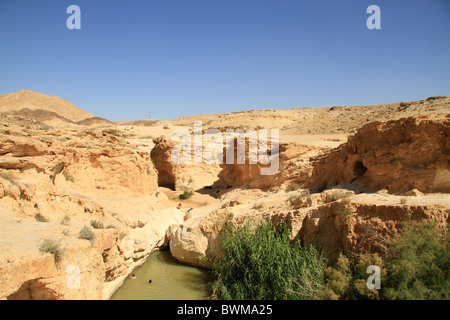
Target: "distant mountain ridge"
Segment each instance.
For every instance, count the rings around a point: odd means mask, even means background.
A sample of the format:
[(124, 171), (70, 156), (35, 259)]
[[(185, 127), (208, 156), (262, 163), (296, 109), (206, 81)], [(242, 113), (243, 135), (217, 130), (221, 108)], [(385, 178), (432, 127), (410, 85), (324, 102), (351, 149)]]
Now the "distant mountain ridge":
[(57, 119), (57, 120), (73, 124), (85, 125), (100, 124), (113, 124), (108, 120), (97, 117), (77, 107), (71, 103), (61, 98), (40, 93), (28, 90), (22, 90), (17, 92), (3, 95), (0, 96), (0, 113), (12, 114), (35, 119), (39, 121), (51, 121)]

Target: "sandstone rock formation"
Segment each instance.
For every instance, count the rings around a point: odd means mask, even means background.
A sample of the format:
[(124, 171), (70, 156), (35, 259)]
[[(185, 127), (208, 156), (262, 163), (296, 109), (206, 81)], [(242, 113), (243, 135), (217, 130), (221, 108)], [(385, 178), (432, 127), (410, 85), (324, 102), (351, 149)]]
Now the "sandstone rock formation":
[(312, 169), (310, 157), (317, 155), (321, 151), (319, 147), (304, 145), (293, 143), (282, 143), (279, 147), (277, 166), (277, 170), (272, 174), (262, 175), (262, 168), (268, 168), (272, 165), (261, 165), (260, 163), (252, 164), (249, 163), (249, 153), (246, 151), (246, 159), (244, 164), (239, 164), (236, 158), (237, 150), (236, 143), (234, 148), (235, 162), (222, 165), (222, 171), (218, 174), (219, 179), (215, 184), (221, 187), (225, 187), (229, 186), (234, 187), (246, 186), (255, 189), (263, 189), (281, 186), (285, 182), (293, 179), (298, 186), (305, 184), (309, 177)]
[(180, 261), (193, 265), (208, 267), (203, 258), (213, 252), (220, 252), (221, 231), (227, 221), (237, 226), (247, 221), (252, 221), (256, 224), (264, 218), (271, 220), (275, 223), (286, 222), (292, 230), (292, 239), (299, 239), (305, 244), (313, 244), (324, 249), (329, 261), (333, 262), (341, 252), (364, 253), (378, 253), (383, 256), (388, 254), (387, 241), (402, 229), (404, 222), (408, 220), (433, 219), (443, 226), (450, 221), (450, 197), (446, 195), (404, 196), (394, 196), (386, 194), (357, 194), (345, 189), (332, 189), (323, 192), (311, 195), (307, 193), (294, 194), (299, 196), (293, 199), (288, 193), (284, 195), (284, 201), (278, 201), (264, 207), (260, 210), (244, 205), (223, 208), (187, 221), (172, 230), (170, 237), (170, 249), (173, 256)]
[[(157, 175), (150, 159), (150, 152), (137, 148), (120, 137), (96, 131), (45, 130), (33, 129), (20, 126), (20, 117), (3, 116), (0, 128), (0, 255), (0, 299), (108, 299), (133, 269), (143, 263), (152, 250), (163, 244), (168, 226), (182, 222), (184, 214), (178, 210), (164, 206), (155, 195), (157, 188)], [(39, 251), (44, 240), (53, 241), (60, 249), (60, 256), (57, 260), (55, 253)], [(76, 266), (80, 273), (81, 287), (77, 289), (70, 288), (68, 282), (75, 272), (72, 266)], [(91, 241), (80, 239), (80, 231), (86, 225), (93, 234)]]
[[(151, 163), (149, 153), (134, 149), (132, 145), (127, 145), (124, 139), (112, 135), (99, 133), (91, 131), (49, 131), (37, 132), (30, 129), (26, 129), (1, 127), (2, 139), (0, 143), (0, 168), (22, 172), (29, 170), (46, 175), (53, 181), (59, 181), (61, 185), (69, 182), (79, 190), (106, 190), (110, 192), (124, 192), (135, 195), (147, 195), (156, 191), (157, 185), (156, 171)], [(62, 179), (56, 175), (62, 172)]]
[(196, 190), (208, 185), (212, 185), (218, 178), (218, 173), (220, 172), (220, 168), (218, 164), (204, 164), (206, 163), (196, 164), (193, 163), (193, 150), (191, 156), (191, 164), (175, 164), (172, 159), (172, 150), (177, 144), (177, 143), (166, 138), (159, 138), (154, 140), (155, 145), (151, 152), (151, 158), (158, 172), (158, 182), (159, 186), (166, 187), (175, 190), (182, 190), (187, 189)]
[[(151, 152), (152, 160), (158, 172), (158, 182), (160, 186), (166, 187), (177, 190), (182, 190), (186, 188), (196, 190), (209, 186), (220, 189), (244, 186), (246, 185), (251, 188), (256, 188), (263, 189), (282, 185), (285, 181), (295, 179), (297, 184), (304, 184), (308, 179), (312, 168), (310, 164), (309, 158), (316, 155), (322, 149), (318, 147), (291, 143), (284, 143), (279, 146), (278, 160), (273, 174), (263, 175), (261, 169), (264, 168), (269, 168), (272, 164), (264, 165), (260, 163), (250, 164), (249, 157), (250, 157), (249, 144), (248, 139), (246, 142), (244, 163), (240, 164), (237, 159), (238, 149), (238, 145), (236, 141), (233, 144), (233, 154), (234, 160), (229, 163), (226, 160), (227, 146), (223, 150), (223, 164), (194, 164), (192, 159), (192, 164), (174, 164), (172, 160), (172, 151), (176, 143), (165, 138), (155, 139), (155, 146)], [(268, 153), (270, 155), (270, 144)]]
[[(251, 190), (241, 189), (238, 197), (231, 192), (221, 197), (222, 209), (188, 220), (171, 232), (170, 249), (175, 258), (186, 263), (203, 266), (202, 258), (208, 255), (209, 250), (220, 248), (220, 231), (223, 227), (225, 218), (236, 225), (253, 217), (256, 221), (266, 215), (275, 222), (284, 221), (292, 227), (292, 238), (324, 248), (330, 261), (334, 261), (340, 251), (356, 253), (370, 252), (388, 255), (387, 240), (401, 230), (404, 221), (412, 219), (433, 219), (444, 225), (449, 222), (450, 210), (450, 199), (448, 195), (449, 133), (449, 116), (430, 116), (425, 117), (401, 119), (384, 123), (377, 122), (366, 125), (340, 147), (318, 157), (302, 158), (302, 152), (294, 152), (282, 160), (281, 178), (275, 175), (269, 179), (268, 185), (287, 186), (284, 198), (282, 188), (267, 190), (261, 194), (251, 187), (262, 188), (261, 184), (255, 183), (258, 179), (252, 180), (247, 187)], [(244, 171), (231, 167), (229, 174), (230, 184), (233, 176), (250, 178)], [(327, 187), (346, 184), (348, 189), (323, 190)], [(384, 188), (385, 192), (367, 194), (362, 192), (368, 188), (376, 191)], [(305, 185), (320, 191), (310, 195), (308, 190), (301, 190)], [(245, 192), (252, 193), (251, 200), (246, 200)], [(282, 150), (288, 150), (293, 145), (286, 145)], [(391, 196), (392, 191), (401, 193)], [(306, 148), (305, 153), (314, 150)], [(269, 200), (273, 196), (277, 201)], [(285, 160), (294, 159), (293, 163)], [(430, 192), (444, 192), (435, 194)]]
[(374, 190), (387, 188), (391, 192), (405, 192), (413, 189), (417, 189), (422, 192), (450, 192), (450, 170), (449, 166), (450, 158), (450, 116), (428, 116), (430, 117), (408, 118), (384, 123), (376, 122), (365, 125), (353, 136), (349, 137), (348, 142), (321, 158), (315, 163), (310, 182), (310, 187), (324, 187), (353, 182), (366, 186)]

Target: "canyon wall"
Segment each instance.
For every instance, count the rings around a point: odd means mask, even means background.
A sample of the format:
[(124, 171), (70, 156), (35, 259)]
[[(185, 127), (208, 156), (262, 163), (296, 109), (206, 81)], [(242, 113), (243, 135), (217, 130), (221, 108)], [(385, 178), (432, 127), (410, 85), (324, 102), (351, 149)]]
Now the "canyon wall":
[[(182, 223), (184, 215), (175, 208), (168, 208), (161, 203), (165, 195), (157, 195), (157, 174), (150, 158), (150, 150), (143, 150), (127, 142), (122, 137), (99, 130), (67, 130), (31, 129), (26, 125), (16, 125), (14, 116), (7, 116), (0, 128), (0, 299), (108, 299), (133, 269), (143, 263), (152, 250), (164, 244), (166, 230), (173, 224)], [(75, 288), (70, 283), (78, 277), (81, 286)], [(81, 236), (83, 228), (87, 228), (89, 232)]]
[[(208, 256), (208, 250), (220, 247), (220, 231), (224, 224), (224, 219), (238, 225), (245, 220), (267, 217), (276, 222), (285, 221), (292, 227), (292, 238), (324, 248), (331, 262), (341, 251), (357, 253), (368, 252), (386, 254), (388, 239), (401, 230), (405, 220), (432, 219), (443, 225), (448, 224), (450, 209), (450, 173), (449, 169), (450, 153), (450, 117), (446, 115), (406, 118), (384, 123), (376, 122), (365, 125), (339, 147), (319, 156), (306, 157), (301, 155), (312, 155), (307, 150), (287, 156), (280, 152), (281, 176), (273, 175), (264, 184), (259, 184), (259, 177), (247, 181), (249, 187), (276, 186), (294, 186), (293, 190), (306, 187), (318, 192), (310, 195), (308, 190), (292, 199), (288, 191), (285, 199), (279, 199), (280, 203), (268, 207), (246, 205), (246, 201), (238, 197), (217, 211), (186, 222), (177, 229), (173, 229), (170, 236), (170, 248), (173, 255), (179, 260), (189, 264), (202, 265), (202, 257)], [(228, 165), (221, 174), (227, 174), (230, 181), (245, 176), (245, 164), (240, 167)], [(343, 184), (348, 189), (324, 189)], [(293, 144), (279, 149), (287, 153)], [(256, 205), (258, 196), (255, 190), (254, 195)], [(365, 190), (372, 193), (360, 193)], [(226, 202), (226, 196), (221, 202)]]
[(255, 225), (263, 219), (269, 219), (275, 223), (286, 222), (292, 231), (291, 238), (300, 240), (305, 244), (312, 244), (323, 249), (330, 262), (334, 262), (340, 252), (349, 253), (377, 253), (385, 257), (388, 253), (388, 240), (402, 230), (405, 221), (414, 220), (430, 219), (443, 226), (450, 222), (450, 197), (445, 195), (395, 196), (384, 194), (359, 194), (343, 189), (333, 189), (311, 195), (301, 195), (293, 199), (287, 194), (283, 202), (278, 205), (260, 210), (255, 210), (244, 204), (238, 204), (213, 211), (212, 213), (186, 221), (176, 228), (172, 228), (169, 236), (171, 253), (179, 261), (192, 265), (209, 267), (204, 258), (211, 253), (220, 251), (221, 231), (227, 222), (238, 227), (247, 221), (252, 221)]
[(315, 162), (310, 181), (309, 186), (323, 189), (329, 186), (354, 182), (373, 190), (388, 189), (390, 193), (405, 192), (413, 189), (417, 189), (422, 192), (450, 192), (450, 116), (444, 116), (411, 117), (383, 123), (377, 122), (368, 124), (359, 129), (355, 135), (348, 138), (348, 142), (328, 154), (324, 155)]

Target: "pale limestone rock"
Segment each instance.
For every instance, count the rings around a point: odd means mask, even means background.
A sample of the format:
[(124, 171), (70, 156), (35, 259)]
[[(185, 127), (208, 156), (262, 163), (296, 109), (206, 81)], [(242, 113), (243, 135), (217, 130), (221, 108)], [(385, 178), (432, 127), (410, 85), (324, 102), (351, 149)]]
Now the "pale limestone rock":
[(198, 259), (205, 255), (208, 248), (208, 239), (203, 233), (201, 229), (197, 227), (191, 228), (187, 226), (182, 225), (175, 229), (172, 233), (169, 244), (171, 253), (173, 257), (182, 262), (187, 264), (194, 265), (201, 265), (201, 261)]

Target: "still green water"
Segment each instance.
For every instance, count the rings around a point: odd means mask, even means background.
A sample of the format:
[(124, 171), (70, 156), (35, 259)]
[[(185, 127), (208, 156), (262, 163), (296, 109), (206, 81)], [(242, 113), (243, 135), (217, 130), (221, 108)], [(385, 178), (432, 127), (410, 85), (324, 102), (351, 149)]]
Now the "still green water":
[[(135, 279), (126, 278), (121, 288), (118, 289), (111, 298), (111, 300), (202, 300), (207, 299), (210, 295), (210, 283), (213, 279), (211, 273), (202, 269), (184, 265), (176, 261), (168, 251), (157, 251), (150, 254), (145, 263), (134, 271)], [(149, 285), (149, 279), (153, 281)]]

